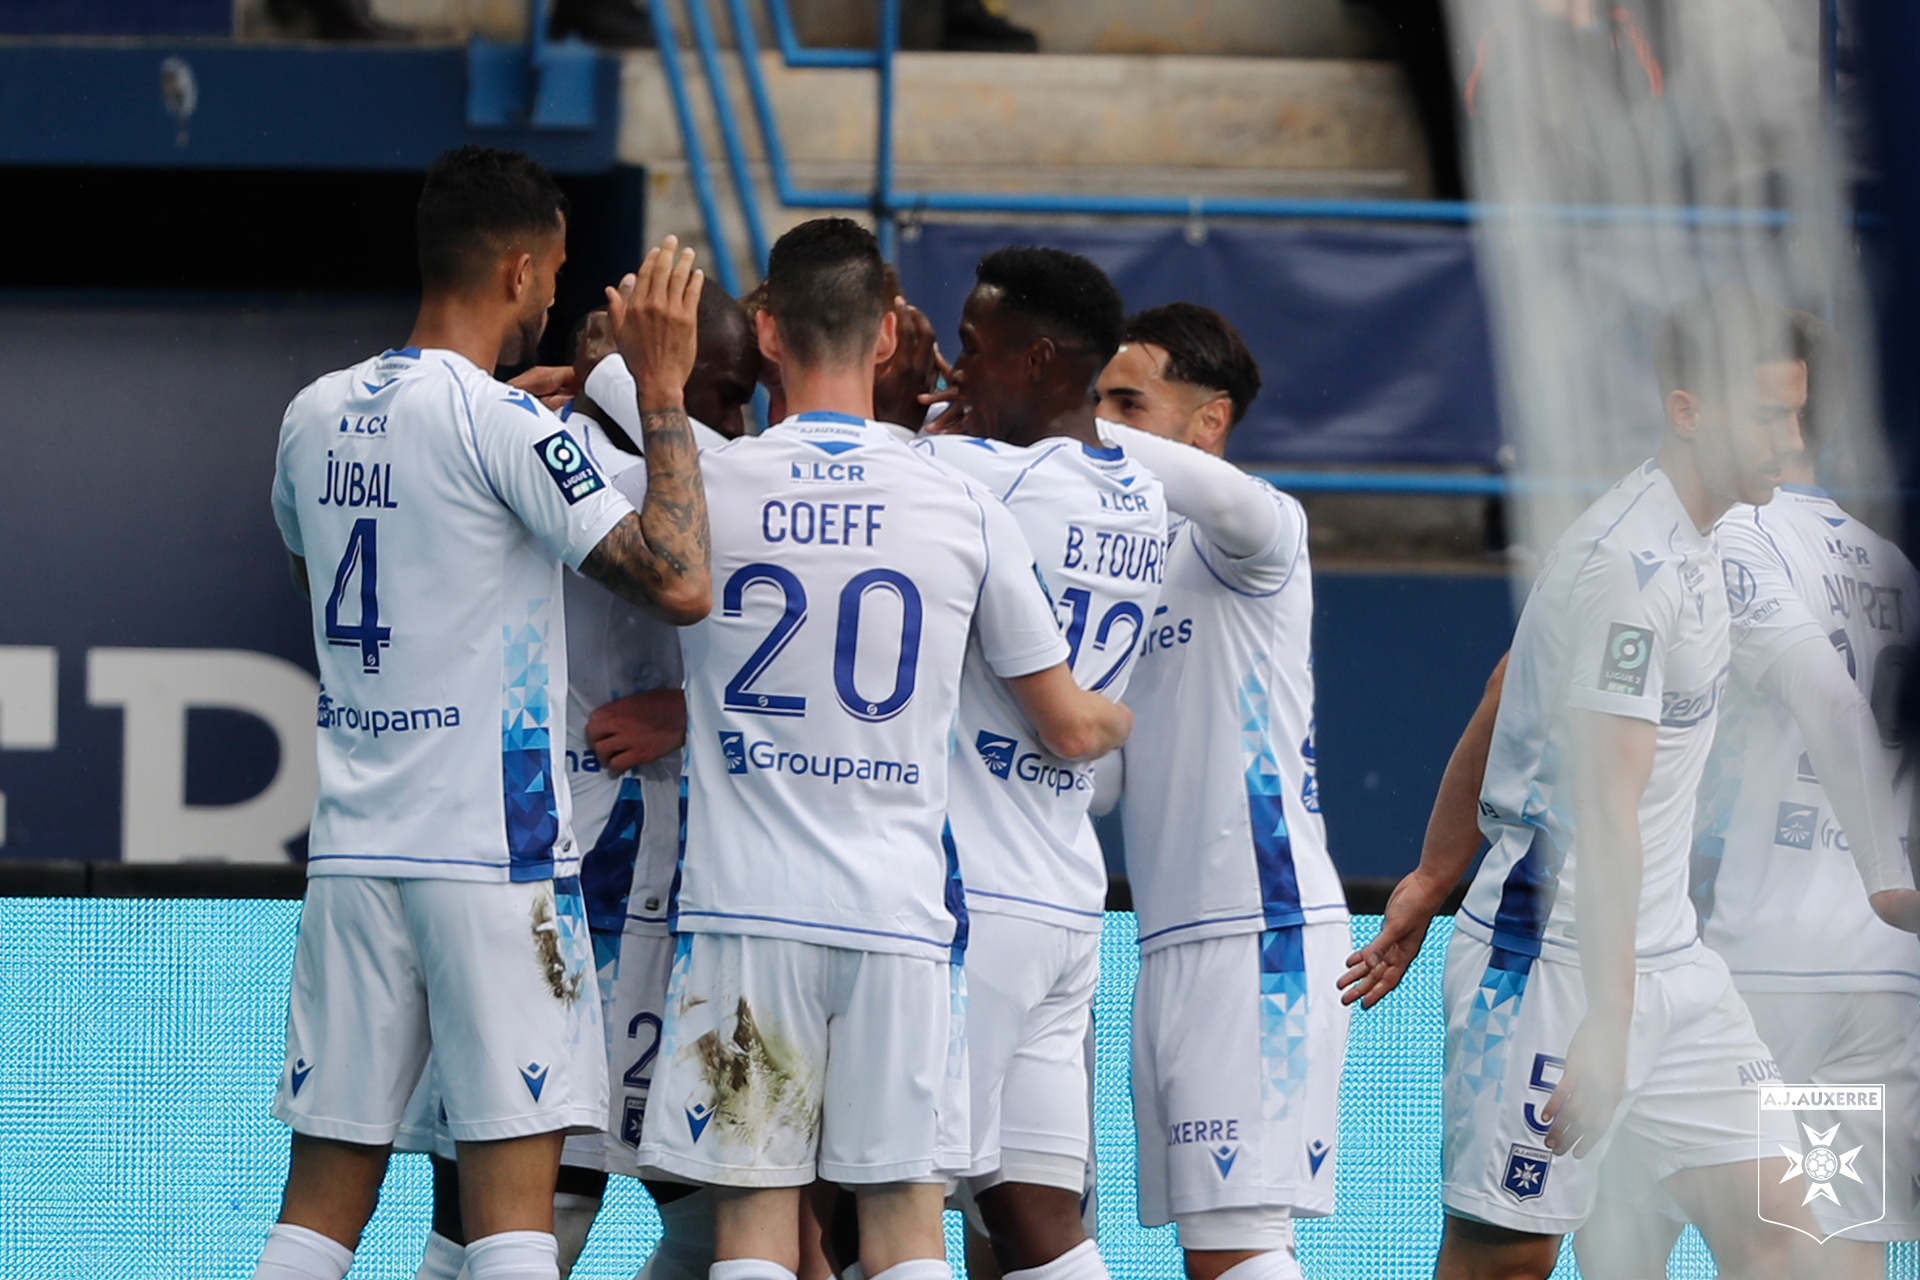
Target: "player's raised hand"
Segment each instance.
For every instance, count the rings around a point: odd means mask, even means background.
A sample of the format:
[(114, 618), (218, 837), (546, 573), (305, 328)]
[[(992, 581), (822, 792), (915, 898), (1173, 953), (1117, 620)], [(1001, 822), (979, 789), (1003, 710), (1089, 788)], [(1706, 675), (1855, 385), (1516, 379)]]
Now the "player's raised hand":
[(946, 372), (945, 363), (939, 356), (933, 325), (924, 314), (901, 297), (894, 299), (897, 340), (893, 354), (875, 370), (874, 402), (876, 419), (917, 430), (922, 426), (927, 410), (922, 398)]
[(605, 704), (592, 711), (584, 726), (586, 741), (605, 769), (614, 774), (622, 774), (639, 765), (654, 762), (677, 750), (685, 742), (687, 713), (683, 692), (677, 688), (646, 691)]
[(637, 384), (642, 411), (681, 407), (685, 383), (695, 363), (697, 348), (697, 309), (705, 273), (695, 267), (693, 249), (680, 249), (677, 237), (670, 235), (647, 254), (638, 272), (623, 279), (618, 287), (607, 289), (609, 319), (615, 341)]
[(575, 385), (583, 390), (588, 377), (605, 357), (618, 351), (614, 339), (609, 314), (605, 309), (589, 312), (576, 343), (573, 366)]
[(1374, 939), (1348, 957), (1346, 970), (1337, 980), (1345, 1005), (1360, 1002), (1362, 1009), (1369, 1009), (1394, 990), (1421, 949), (1433, 917), (1444, 902), (1447, 890), (1438, 890), (1416, 871), (1402, 878), (1391, 893), (1380, 930)]
[(1557, 1155), (1587, 1156), (1607, 1133), (1623, 1096), (1628, 1030), (1615, 1019), (1599, 1018), (1588, 1012), (1570, 1042), (1561, 1078), (1539, 1115), (1550, 1127), (1545, 1139), (1546, 1147)]

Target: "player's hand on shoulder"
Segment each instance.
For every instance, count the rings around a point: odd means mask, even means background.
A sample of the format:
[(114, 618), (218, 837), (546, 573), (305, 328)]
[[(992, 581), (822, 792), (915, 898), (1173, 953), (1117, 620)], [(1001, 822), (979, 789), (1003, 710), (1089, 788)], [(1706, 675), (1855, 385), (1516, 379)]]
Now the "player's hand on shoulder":
[(1448, 888), (1440, 887), (1438, 893), (1417, 870), (1402, 878), (1391, 892), (1380, 929), (1373, 940), (1348, 956), (1346, 971), (1336, 980), (1345, 1004), (1359, 1003), (1367, 1010), (1395, 990), (1422, 947), (1433, 917), (1444, 903)]
[(677, 237), (670, 235), (648, 253), (638, 272), (624, 278), (618, 287), (607, 289), (609, 320), (615, 342), (637, 384), (642, 411), (681, 407), (684, 389), (697, 355), (697, 310), (705, 273), (695, 267), (693, 249), (679, 249)]
[(579, 383), (575, 376), (575, 370), (569, 366), (536, 366), (524, 371), (509, 381), (509, 385), (529, 393), (542, 402), (548, 409), (557, 412), (577, 394)]
[(687, 717), (684, 693), (678, 688), (645, 691), (597, 707), (588, 718), (583, 729), (589, 746), (604, 768), (615, 774), (622, 774), (638, 766), (660, 760), (680, 748), (685, 742)]

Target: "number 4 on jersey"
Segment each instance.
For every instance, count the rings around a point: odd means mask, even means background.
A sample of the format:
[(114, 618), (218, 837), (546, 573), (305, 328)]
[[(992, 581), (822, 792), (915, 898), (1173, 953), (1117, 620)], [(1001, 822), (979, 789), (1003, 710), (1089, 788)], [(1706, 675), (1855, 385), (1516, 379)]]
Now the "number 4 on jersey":
[[(336, 569), (332, 591), (325, 605), (325, 636), (330, 645), (359, 646), (365, 672), (378, 674), (379, 668), (379, 651), (390, 644), (391, 627), (380, 625), (377, 595), (377, 519), (367, 517), (356, 520), (343, 555)], [(340, 620), (341, 606), (357, 569), (358, 573), (360, 615), (357, 623), (349, 625)]]

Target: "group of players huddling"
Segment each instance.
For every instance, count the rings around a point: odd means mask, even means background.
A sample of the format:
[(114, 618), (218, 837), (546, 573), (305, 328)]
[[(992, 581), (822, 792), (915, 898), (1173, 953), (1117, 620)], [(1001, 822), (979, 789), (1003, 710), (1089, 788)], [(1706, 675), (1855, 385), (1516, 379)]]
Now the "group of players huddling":
[[(1653, 1219), (1698, 1222), (1728, 1275), (1836, 1274), (1753, 1214), (1754, 1081), (1779, 1077), (1735, 983), (1820, 1080), (1842, 1040), (1893, 1085), (1920, 990), (1912, 928), (1920, 917), (1895, 824), (1893, 773), (1859, 686), (1905, 634), (1906, 562), (1809, 487), (1766, 501), (1800, 451), (1811, 329), (1748, 295), (1716, 295), (1676, 312), (1661, 334), (1669, 432), (1658, 457), (1595, 504), (1543, 570), (1503, 669), (1449, 766), (1420, 867), (1396, 892), (1379, 938), (1354, 954), (1314, 781), (1310, 574), (1301, 506), (1221, 457), (1259, 386), (1258, 368), (1223, 317), (1184, 303), (1133, 315), (1097, 266), (1059, 250), (1011, 247), (981, 259), (949, 369), (864, 228), (822, 218), (782, 236), (747, 307), (714, 289), (670, 236), (583, 326), (573, 367), (494, 379), (535, 352), (565, 254), (566, 200), (524, 156), (470, 146), (430, 168), (417, 215), (424, 298), (409, 342), (303, 389), (282, 425), (272, 505), (311, 609), (320, 675), (320, 783), (276, 1114), (295, 1131), (285, 1197), (254, 1272), (258, 1280), (342, 1280), (395, 1147), (434, 1154), (435, 1214), (419, 1277), (553, 1280), (579, 1256), (610, 1173), (642, 1179), (663, 1218), (650, 1280), (946, 1280), (942, 1205), (966, 1209), (980, 1268), (1027, 1280), (1096, 1280), (1107, 1272), (1091, 1236), (1091, 1014), (1107, 880), (1089, 806), (1119, 804), (1140, 935), (1132, 1062), (1141, 1222), (1176, 1225), (1191, 1280), (1297, 1278), (1292, 1220), (1331, 1213), (1348, 1004), (1390, 992), (1485, 833), (1492, 842), (1449, 955), (1445, 1276), (1546, 1276), (1562, 1233)], [(1694, 810), (1731, 648), (1733, 700), (1753, 724), (1708, 790), (1722, 866), (1704, 948), (1688, 896)], [(1747, 982), (1736, 948), (1786, 916), (1845, 950), (1853, 977)], [(1850, 839), (1777, 867), (1748, 813), (1789, 793), (1842, 822)], [(1845, 546), (1857, 592), (1832, 626), (1816, 584), (1829, 544)], [(742, 408), (765, 384), (775, 425), (745, 438)], [(1623, 1242), (1588, 1275), (1651, 1276)], [(1781, 1192), (1769, 1217), (1813, 1226)]]

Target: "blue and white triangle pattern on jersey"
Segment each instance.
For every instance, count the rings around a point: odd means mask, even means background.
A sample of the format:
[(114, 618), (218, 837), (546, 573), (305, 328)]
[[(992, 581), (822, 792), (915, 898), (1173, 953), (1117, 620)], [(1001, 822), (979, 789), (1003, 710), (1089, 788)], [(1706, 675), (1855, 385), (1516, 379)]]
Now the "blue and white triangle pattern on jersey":
[(1303, 940), (1303, 926), (1297, 925), (1264, 932), (1260, 937), (1260, 1031), (1263, 1115), (1266, 1120), (1284, 1119), (1308, 1077), (1308, 999)]
[(1280, 929), (1304, 923), (1285, 807), (1285, 781), (1281, 773), (1270, 720), (1269, 693), (1266, 677), (1269, 665), (1266, 655), (1256, 655), (1237, 692), (1251, 841), (1267, 930)]
[(551, 718), (547, 648), (551, 627), (549, 600), (528, 601), (526, 622), (519, 626), (503, 626), (502, 764), (505, 834), (510, 856), (510, 879), (519, 882), (552, 878), (553, 849), (559, 833), (557, 803), (552, 769)]

